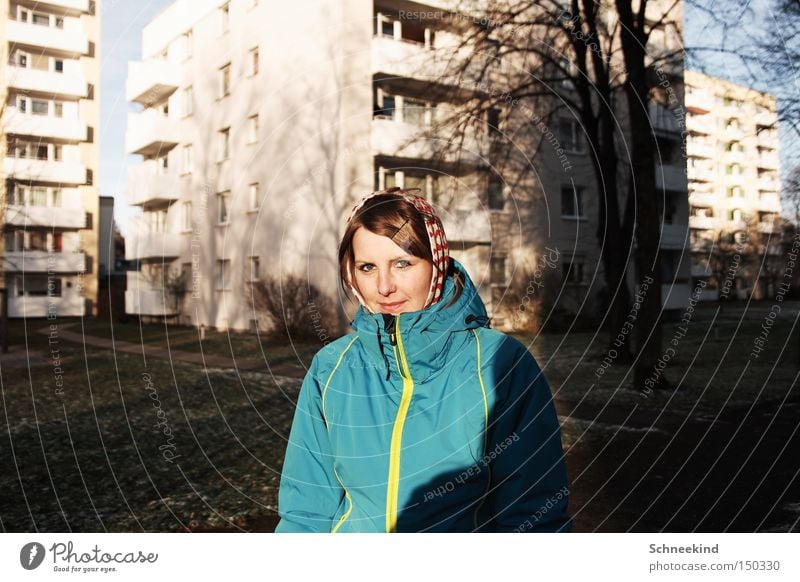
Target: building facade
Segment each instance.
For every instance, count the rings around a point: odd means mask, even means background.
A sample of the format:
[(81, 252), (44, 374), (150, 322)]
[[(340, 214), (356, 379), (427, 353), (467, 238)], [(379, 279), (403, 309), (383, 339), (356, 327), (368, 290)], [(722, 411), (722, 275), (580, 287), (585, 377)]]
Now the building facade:
[[(329, 295), (337, 297), (336, 251), (344, 220), (353, 204), (368, 191), (396, 186), (420, 188), (441, 212), (453, 255), (468, 268), (498, 328), (509, 324), (508, 290), (515, 273), (547, 265), (562, 304), (576, 310), (597, 304), (602, 280), (594, 214), (590, 152), (581, 139), (581, 125), (566, 114), (547, 129), (559, 147), (543, 148), (531, 173), (499, 172), (494, 157), (498, 140), (506, 140), (522, 108), (483, 110), (461, 134), (457, 145), (434, 129), (439, 121), (457, 116), (460, 107), (489, 89), (466, 85), (448, 66), (459, 49), (464, 23), (446, 10), (452, 2), (413, 3), (397, 0), (313, 2), (298, 6), (254, 0), (177, 0), (143, 29), (142, 61), (129, 63), (127, 98), (136, 110), (128, 116), (127, 151), (142, 156), (142, 163), (129, 172), (128, 201), (143, 211), (129, 226), (125, 257), (141, 267), (127, 276), (126, 312), (147, 317), (172, 317), (181, 322), (220, 328), (253, 329), (260, 319), (251, 294), (252, 284), (264, 278), (298, 274)], [(678, 156), (664, 163), (658, 185), (677, 201), (662, 238), (672, 293), (664, 294), (667, 308), (682, 306), (689, 297), (688, 260), (682, 262), (688, 210), (684, 160)], [(656, 130), (680, 152), (681, 128), (672, 115), (662, 114)], [(490, 64), (489, 82), (502, 82), (505, 64)], [(568, 155), (573, 159), (567, 175), (559, 158)], [(422, 8), (448, 17), (420, 18)], [(524, 147), (517, 154), (521, 164), (531, 165)], [(479, 69), (488, 63), (473, 57), (469, 67)], [(674, 77), (682, 84), (682, 69)]]
[(96, 313), (97, 292), (99, 202), (95, 183), (98, 164), (97, 135), (98, 110), (100, 2), (85, 0), (52, 0), (35, 2), (21, 1), (6, 2), (0, 20), (0, 30), (6, 50), (1, 85), (5, 97), (2, 115), (3, 146), (3, 280), (8, 296), (9, 317), (81, 316)]
[(757, 298), (774, 293), (773, 270), (781, 268), (780, 226), (778, 222), (781, 212), (776, 99), (771, 95), (694, 71), (686, 71), (687, 141), (692, 262), (692, 275), (695, 280), (708, 282), (703, 298), (715, 301), (721, 295), (743, 299), (753, 294)]

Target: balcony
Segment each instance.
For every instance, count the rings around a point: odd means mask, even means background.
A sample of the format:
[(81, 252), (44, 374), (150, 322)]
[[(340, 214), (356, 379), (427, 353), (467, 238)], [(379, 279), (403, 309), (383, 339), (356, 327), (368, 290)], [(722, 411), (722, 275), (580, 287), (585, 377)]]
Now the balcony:
[(729, 220), (720, 221), (722, 228), (730, 232), (743, 231), (747, 229), (747, 222), (742, 219), (727, 219)]
[(60, 162), (27, 158), (7, 158), (3, 161), (3, 168), (6, 175), (22, 181), (47, 182), (74, 185), (82, 185), (86, 183), (87, 172), (85, 165), (74, 162)]
[[(372, 38), (372, 73), (394, 77), (418, 79), (444, 84), (457, 83), (459, 77), (476, 78), (483, 69), (487, 59), (473, 53), (459, 56), (457, 51), (441, 49), (429, 49), (418, 43), (378, 36)], [(448, 69), (454, 69), (456, 64), (462, 65), (467, 62), (466, 71), (448, 73)]]
[(712, 240), (704, 238), (701, 238), (694, 240), (690, 243), (690, 247), (692, 252), (702, 253), (706, 253), (710, 252), (714, 244)]
[(668, 165), (657, 166), (655, 170), (656, 176), (656, 186), (659, 190), (686, 191), (688, 187), (688, 183), (687, 174), (683, 166)]
[(769, 221), (771, 222), (759, 222), (757, 228), (758, 232), (764, 234), (769, 234), (773, 235), (778, 234), (782, 231), (778, 223)]
[(660, 248), (667, 250), (683, 250), (687, 242), (687, 238), (688, 232), (686, 224), (663, 224), (661, 228)]
[(706, 158), (714, 158), (717, 153), (714, 144), (698, 140), (698, 139), (689, 137), (687, 140), (687, 155), (691, 157)]
[(757, 186), (759, 190), (767, 191), (772, 192), (778, 192), (779, 188), (779, 183), (776, 177), (759, 177), (757, 181)]
[(86, 227), (86, 211), (80, 207), (55, 207), (10, 205), (6, 208), (5, 215), (6, 224), (29, 227), (34, 226), (42, 226), (52, 228), (81, 229)]
[(168, 97), (181, 85), (181, 69), (179, 65), (163, 60), (153, 60), (142, 62), (129, 62), (128, 77), (126, 85), (126, 97), (127, 101), (140, 103), (146, 106), (161, 101)]
[(687, 115), (686, 122), (687, 128), (690, 132), (709, 135), (715, 133), (716, 129), (712, 120), (706, 115)]
[(79, 252), (59, 252), (37, 251), (13, 251), (5, 253), (5, 269), (10, 272), (21, 272), (25, 273), (36, 272), (76, 273), (85, 271), (86, 261), (85, 253)]
[(667, 310), (681, 310), (688, 307), (691, 296), (691, 290), (689, 284), (662, 284), (661, 289), (662, 309)]
[(179, 199), (181, 190), (180, 177), (173, 173), (160, 173), (158, 164), (154, 161), (150, 160), (129, 169), (128, 180), (127, 200), (130, 205), (136, 205), (140, 206), (149, 205), (167, 204)]
[(157, 316), (170, 316), (178, 313), (176, 298), (163, 288), (154, 287), (141, 272), (128, 271), (127, 276), (127, 288), (125, 294), (125, 310), (127, 314)]
[(697, 206), (714, 206), (718, 201), (717, 195), (712, 192), (690, 192), (689, 199), (690, 205)]
[(689, 224), (690, 228), (697, 229), (714, 229), (717, 227), (718, 221), (716, 217), (702, 216), (689, 216)]
[(54, 96), (77, 98), (86, 98), (88, 94), (88, 82), (83, 72), (60, 73), (21, 67), (10, 66), (7, 68), (8, 74), (8, 86), (22, 91), (43, 93)]
[(165, 153), (180, 142), (180, 133), (178, 121), (165, 116), (154, 110), (150, 110), (137, 113), (129, 113), (126, 137), (126, 149), (128, 153), (152, 156)]
[(27, 114), (21, 113), (16, 107), (8, 107), (5, 119), (5, 131), (10, 134), (30, 136), (76, 142), (81, 142), (87, 140), (87, 124), (79, 118), (69, 118)]
[(36, 25), (8, 19), (6, 26), (7, 41), (13, 45), (23, 45), (55, 51), (63, 55), (75, 58), (89, 54), (89, 42), (80, 20), (66, 21), (70, 25), (62, 29), (45, 26)]
[(705, 92), (697, 91), (691, 91), (686, 93), (685, 98), (685, 103), (687, 108), (702, 111), (707, 113), (715, 109), (716, 105), (713, 96)]
[(761, 194), (759, 197), (758, 209), (762, 211), (781, 213), (782, 209), (780, 199), (776, 192), (775, 194), (770, 193), (768, 194)]
[(759, 155), (757, 159), (757, 167), (766, 169), (777, 170), (779, 169), (779, 159), (777, 154), (773, 153)]
[(714, 170), (713, 166), (693, 166), (689, 165), (687, 171), (689, 181), (712, 182), (716, 180), (716, 173)]
[(442, 218), (443, 226), (447, 235), (448, 239), (454, 242), (487, 243), (491, 243), (491, 226), (489, 214), (478, 210), (457, 208), (451, 211), (443, 211), (439, 213)]
[(126, 238), (125, 255), (126, 260), (171, 259), (179, 256), (183, 247), (183, 238), (179, 233), (163, 232), (150, 232), (143, 228), (143, 223), (138, 220), (131, 220), (131, 234)]
[[(374, 154), (387, 156), (429, 160), (438, 157), (442, 152), (442, 147), (450, 147), (446, 139), (441, 138), (423, 136), (423, 132), (432, 128), (423, 127), (390, 119), (374, 118), (372, 123), (371, 146)], [(466, 135), (459, 150), (450, 150), (445, 157), (447, 161), (453, 161), (460, 160), (467, 163), (480, 164), (483, 158), (479, 149), (479, 140), (473, 135)], [(488, 151), (488, 138), (484, 147)]]
[(85, 316), (85, 300), (77, 293), (60, 297), (36, 296), (9, 296), (8, 300), (9, 318), (31, 318), (54, 317), (79, 317)]

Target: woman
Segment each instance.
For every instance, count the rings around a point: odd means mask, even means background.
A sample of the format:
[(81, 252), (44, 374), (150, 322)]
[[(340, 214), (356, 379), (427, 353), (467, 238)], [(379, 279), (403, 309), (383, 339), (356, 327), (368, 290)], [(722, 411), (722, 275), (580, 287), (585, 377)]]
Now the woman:
[(314, 357), (300, 392), (281, 477), (278, 532), (456, 532), (567, 531), (570, 522), (566, 512), (568, 491), (558, 423), (547, 382), (528, 350), (514, 338), (489, 328), (485, 307), (464, 268), (450, 257), (441, 222), (425, 199), (398, 188), (368, 195), (352, 210), (339, 250), (341, 280), (361, 302), (351, 327), (356, 331), (328, 345)]

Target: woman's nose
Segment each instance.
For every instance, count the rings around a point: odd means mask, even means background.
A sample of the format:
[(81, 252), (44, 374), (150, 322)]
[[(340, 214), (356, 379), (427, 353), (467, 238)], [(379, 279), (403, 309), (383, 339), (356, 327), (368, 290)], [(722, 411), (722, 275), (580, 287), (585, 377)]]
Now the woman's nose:
[(384, 296), (388, 296), (396, 291), (396, 286), (393, 277), (390, 272), (382, 272), (384, 273), (379, 273), (378, 288), (379, 293)]

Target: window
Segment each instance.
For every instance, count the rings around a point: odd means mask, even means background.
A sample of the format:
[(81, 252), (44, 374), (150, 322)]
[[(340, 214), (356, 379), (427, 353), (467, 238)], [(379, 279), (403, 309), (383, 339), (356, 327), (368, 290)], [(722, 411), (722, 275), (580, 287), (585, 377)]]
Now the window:
[(388, 119), (394, 119), (395, 111), (395, 96), (387, 95), (380, 91), (379, 92), (378, 98), (379, 102), (378, 105), (375, 109), (375, 116)]
[(34, 148), (35, 154), (34, 158), (41, 160), (48, 160), (48, 145), (35, 145)]
[(18, 105), (19, 110), (22, 114), (27, 112), (27, 99), (23, 97), (22, 96), (19, 100)]
[(230, 94), (230, 62), (219, 69), (219, 81), (220, 85), (219, 90), (219, 97), (222, 98)]
[(247, 129), (248, 143), (254, 143), (258, 141), (259, 125), (259, 117), (256, 113), (256, 115), (249, 116), (247, 124)]
[(230, 260), (225, 259), (223, 260), (217, 260), (216, 264), (217, 274), (216, 272), (217, 286), (217, 290), (228, 290), (229, 280)]
[(192, 173), (193, 169), (193, 155), (192, 144), (187, 145), (183, 146), (183, 171), (187, 174)]
[(32, 113), (35, 115), (47, 116), (49, 109), (49, 103), (46, 101), (33, 99), (31, 103), (32, 105)]
[(37, 13), (34, 13), (32, 19), (32, 23), (36, 25), (49, 27), (50, 23), (49, 15)]
[(53, 147), (53, 160), (56, 161), (62, 161), (63, 159), (63, 149), (62, 145), (58, 144), (54, 144)]
[(164, 155), (157, 158), (157, 171), (158, 175), (166, 175), (168, 172), (169, 164), (167, 155)]
[(64, 69), (64, 63), (63, 59), (54, 59), (54, 71), (58, 73), (63, 73)]
[(53, 207), (58, 208), (62, 206), (62, 192), (61, 188), (52, 188), (50, 192), (50, 206)]
[(229, 31), (230, 23), (230, 4), (228, 3), (221, 7), (219, 11), (220, 17), (220, 28), (221, 34), (225, 34)]
[(500, 130), (499, 126), (500, 122), (500, 110), (496, 108), (492, 108), (487, 111), (487, 128), (489, 132), (499, 132)]
[(249, 257), (249, 281), (254, 282), (260, 280), (260, 260), (258, 256)]
[(43, 187), (32, 187), (30, 191), (30, 205), (33, 206), (43, 207), (47, 206), (47, 189)]
[(55, 17), (55, 24), (56, 28), (61, 29), (65, 28), (64, 27), (64, 18), (62, 17), (57, 17), (59, 16)]
[(63, 117), (63, 103), (61, 102), (54, 102), (54, 113), (55, 117)]
[(226, 128), (219, 131), (219, 157), (220, 161), (228, 159), (230, 156), (230, 128)]
[(502, 181), (497, 175), (490, 175), (487, 192), (488, 205), (490, 210), (504, 210), (504, 203), (502, 190), (503, 186)]
[(576, 262), (562, 262), (562, 279), (564, 283), (579, 284), (583, 283), (584, 279), (584, 266), (582, 262), (574, 261)]
[(193, 94), (193, 86), (189, 86), (183, 89), (183, 106), (184, 116), (189, 116), (193, 114), (194, 105)]
[(259, 48), (258, 47), (251, 49), (250, 53), (249, 64), (249, 75), (254, 76), (258, 74), (259, 70)]
[(583, 188), (579, 187), (574, 188), (570, 185), (564, 185), (561, 189), (562, 218), (585, 218), (584, 211)]
[(389, 20), (384, 17), (380, 24), (381, 28), (380, 33), (383, 37), (394, 38), (394, 21)]
[(426, 102), (409, 98), (404, 98), (402, 106), (403, 116), (403, 121), (409, 123), (422, 126), (426, 124)]
[(503, 285), (507, 283), (506, 270), (506, 258), (503, 256), (492, 256), (490, 263), (490, 269), (491, 283)]
[(192, 230), (193, 226), (192, 205), (192, 201), (185, 201), (182, 205), (182, 221), (181, 219), (183, 230)]
[(563, 149), (572, 152), (582, 152), (581, 146), (579, 125), (577, 121), (573, 119), (560, 119), (558, 128), (559, 130), (559, 140)]
[(24, 22), (22, 23), (28, 22), (29, 18), (29, 11), (24, 9), (20, 8), (19, 14), (19, 18), (20, 22)]
[(43, 296), (60, 297), (62, 293), (62, 279), (45, 274), (27, 274), (17, 278), (18, 295), (21, 291), (28, 296)]
[(258, 183), (254, 183), (249, 185), (249, 195), (250, 209), (257, 210), (260, 206), (260, 188)]
[(218, 220), (218, 224), (227, 224), (229, 221), (229, 206), (230, 192), (228, 191), (217, 194)]

